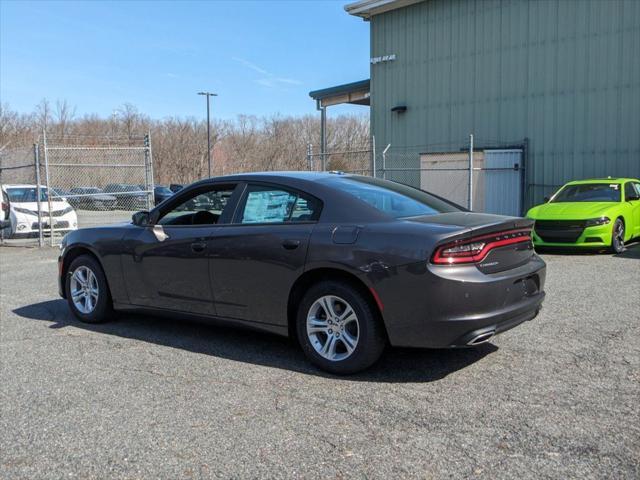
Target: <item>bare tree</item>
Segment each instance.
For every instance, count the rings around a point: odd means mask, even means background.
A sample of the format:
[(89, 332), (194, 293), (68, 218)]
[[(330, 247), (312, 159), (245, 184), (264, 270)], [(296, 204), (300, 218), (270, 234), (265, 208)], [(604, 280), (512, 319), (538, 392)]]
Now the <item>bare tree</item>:
[(47, 131), (48, 127), (51, 122), (51, 109), (49, 101), (44, 97), (36, 107), (36, 116), (39, 126), (41, 130)]
[[(117, 109), (107, 119), (94, 114), (75, 117), (75, 110), (65, 101), (58, 101), (53, 112), (47, 100), (43, 99), (32, 114), (20, 114), (3, 105), (0, 110), (0, 145), (29, 146), (35, 141), (44, 125), (57, 136), (56, 141), (68, 141), (76, 135), (120, 145), (137, 145), (143, 135), (151, 130), (155, 182), (162, 185), (173, 182), (189, 183), (206, 175), (206, 121), (193, 118), (170, 117), (160, 120), (153, 120), (138, 111), (134, 105), (127, 103)], [(306, 150), (308, 142), (318, 144), (319, 132), (319, 119), (316, 115), (259, 117), (241, 114), (235, 120), (220, 120), (212, 122), (213, 175), (248, 171), (308, 169)], [(327, 126), (329, 151), (366, 150), (369, 146), (369, 125), (367, 116), (347, 115), (329, 118)], [(332, 169), (357, 170), (368, 164), (368, 154), (355, 155), (330, 155), (328, 167)]]
[(64, 139), (67, 129), (68, 124), (72, 121), (75, 116), (76, 109), (68, 104), (67, 100), (57, 100), (56, 105), (54, 117), (56, 125), (56, 132), (58, 136), (62, 139)]

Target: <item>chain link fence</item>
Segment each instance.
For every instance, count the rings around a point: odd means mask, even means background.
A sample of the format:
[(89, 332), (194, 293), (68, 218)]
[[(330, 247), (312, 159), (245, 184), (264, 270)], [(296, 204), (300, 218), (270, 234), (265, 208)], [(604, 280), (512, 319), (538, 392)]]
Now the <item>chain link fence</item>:
[(409, 185), (428, 191), (474, 211), (519, 216), (523, 214), (526, 179), (525, 163), (527, 151), (527, 139), (514, 142), (498, 142), (485, 139), (475, 139), (472, 134), (458, 142), (410, 146), (378, 145), (373, 138), (371, 145), (346, 151), (330, 151), (323, 153), (316, 151), (310, 144), (307, 149), (307, 162), (311, 171), (336, 170), (382, 178)]
[[(20, 204), (15, 207), (19, 209), (12, 208), (11, 198), (17, 193), (27, 195), (32, 194), (35, 205), (42, 196), (37, 197), (37, 187), (39, 183), (38, 156), (38, 147), (36, 143), (30, 147), (5, 148), (0, 151), (0, 192), (2, 207), (0, 214), (0, 243), (5, 244), (36, 245), (38, 236), (22, 235), (21, 241), (17, 242), (13, 240), (20, 236), (16, 220), (22, 214)], [(37, 221), (38, 215), (42, 213), (42, 209), (35, 207), (35, 215), (30, 215)], [(40, 229), (36, 228), (36, 235)]]
[(309, 171), (340, 171), (357, 174), (371, 176), (375, 149), (370, 145), (365, 145), (351, 149), (336, 151), (321, 152), (320, 149), (310, 144), (307, 148), (307, 163)]
[[(155, 202), (152, 157), (150, 135), (136, 137), (56, 136), (44, 135), (32, 148), (6, 149), (0, 152), (0, 182), (3, 192), (3, 215), (11, 226), (3, 231), (3, 240), (21, 238), (28, 242), (55, 245), (66, 232), (79, 228), (129, 221), (134, 211), (152, 209)], [(369, 144), (347, 149), (323, 152), (309, 144), (306, 154), (307, 168), (311, 171), (340, 171), (382, 178), (414, 186), (441, 196), (473, 211), (522, 216), (525, 196), (527, 140), (507, 143), (469, 137), (454, 143), (411, 146), (377, 145), (374, 137)]]
[(33, 147), (0, 151), (0, 179), (4, 225), (2, 232), (2, 243), (24, 245), (48, 243), (55, 246), (67, 232), (80, 228), (129, 221), (134, 211), (151, 209), (154, 205), (154, 184), (150, 136), (130, 137), (67, 136), (59, 137), (44, 134)]
[(45, 181), (48, 193), (47, 200), (49, 206), (46, 210), (53, 213), (45, 228), (49, 228), (52, 245), (55, 231), (62, 233), (76, 228), (102, 225), (130, 220), (132, 213), (139, 210), (150, 210), (154, 205), (154, 188), (150, 136), (134, 137), (94, 137), (79, 136), (62, 138), (43, 135), (43, 146)]

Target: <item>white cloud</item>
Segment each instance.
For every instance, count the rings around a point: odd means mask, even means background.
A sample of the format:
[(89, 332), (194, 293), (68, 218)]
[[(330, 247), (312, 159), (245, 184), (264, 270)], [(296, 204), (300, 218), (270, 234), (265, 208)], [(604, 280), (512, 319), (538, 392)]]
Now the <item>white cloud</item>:
[(245, 59), (236, 57), (232, 57), (232, 59), (247, 68), (261, 74), (261, 78), (254, 79), (254, 82), (260, 85), (270, 88), (276, 88), (285, 85), (300, 85), (303, 83), (298, 80), (290, 78), (282, 77), (277, 76), (271, 72)]
[(248, 68), (264, 75), (271, 75), (269, 72), (262, 68), (244, 59), (236, 57), (232, 57), (233, 60), (243, 65)]

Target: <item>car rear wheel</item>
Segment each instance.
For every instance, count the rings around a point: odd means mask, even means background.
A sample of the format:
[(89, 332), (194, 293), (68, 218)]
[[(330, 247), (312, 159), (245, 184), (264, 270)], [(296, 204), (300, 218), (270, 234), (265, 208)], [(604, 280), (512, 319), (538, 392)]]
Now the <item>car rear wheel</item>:
[(361, 291), (344, 282), (327, 280), (314, 284), (304, 296), (299, 306), (297, 318), (297, 332), (299, 342), (304, 352), (311, 362), (322, 369), (335, 374), (350, 374), (366, 369), (378, 360), (384, 349), (386, 341), (383, 325), (373, 304)]
[(105, 275), (99, 263), (92, 257), (88, 255), (81, 255), (72, 261), (65, 279), (65, 285), (67, 301), (73, 314), (82, 322), (91, 323), (100, 323), (109, 319), (113, 312), (111, 300)]
[(619, 217), (614, 223), (612, 233), (612, 237), (611, 248), (614, 253), (618, 254), (624, 252), (624, 241), (625, 229), (624, 222)]

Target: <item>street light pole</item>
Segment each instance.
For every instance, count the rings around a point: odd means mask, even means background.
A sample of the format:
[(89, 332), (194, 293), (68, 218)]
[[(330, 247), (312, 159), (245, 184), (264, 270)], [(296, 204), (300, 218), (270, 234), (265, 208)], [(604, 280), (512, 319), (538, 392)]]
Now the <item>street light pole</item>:
[(211, 153), (210, 130), (210, 96), (217, 96), (217, 93), (203, 92), (198, 92), (198, 95), (202, 95), (206, 96), (207, 104), (207, 145), (208, 173), (208, 177), (211, 178), (211, 167), (212, 169), (211, 160)]

